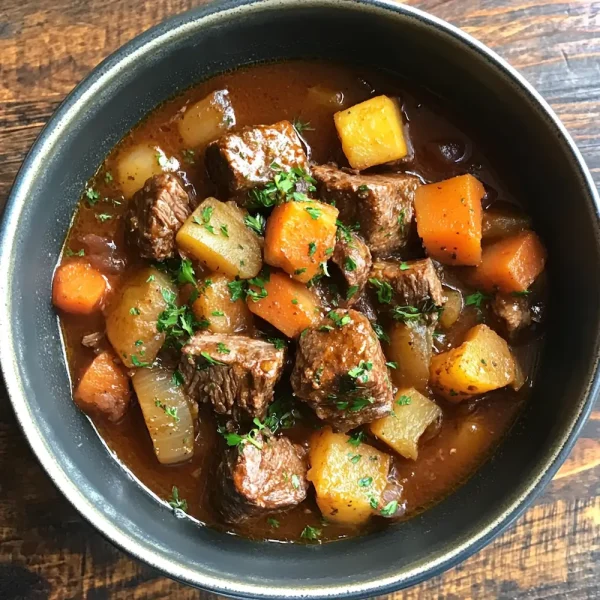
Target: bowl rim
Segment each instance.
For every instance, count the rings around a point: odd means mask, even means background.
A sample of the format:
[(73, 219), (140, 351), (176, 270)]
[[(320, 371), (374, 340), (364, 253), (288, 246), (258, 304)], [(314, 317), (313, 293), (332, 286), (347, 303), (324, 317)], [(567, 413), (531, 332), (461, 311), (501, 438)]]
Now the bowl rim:
[[(206, 575), (182, 565), (132, 541), (128, 534), (102, 514), (54, 460), (52, 452), (30, 409), (16, 363), (15, 340), (9, 315), (11, 287), (10, 277), (17, 226), (27, 201), (28, 190), (34, 182), (45, 155), (70, 119), (69, 115), (113, 78), (141, 57), (186, 32), (253, 10), (292, 9), (298, 6), (297, 0), (220, 0), (176, 15), (140, 34), (108, 56), (82, 80), (66, 98), (46, 124), (27, 155), (19, 171), (7, 200), (0, 228), (0, 301), (5, 309), (0, 316), (0, 361), (6, 387), (18, 422), (33, 452), (50, 478), (75, 509), (107, 539), (126, 553), (180, 582), (230, 596), (260, 598), (364, 598), (417, 584), (446, 570), (475, 553), (516, 520), (549, 482), (569, 453), (590, 413), (600, 389), (600, 372), (598, 362), (598, 337), (583, 401), (580, 408), (546, 457), (539, 472), (523, 485), (514, 500), (489, 516), (481, 529), (427, 563), (408, 570), (401, 568), (392, 576), (350, 584), (341, 582), (317, 587), (292, 588), (281, 586), (267, 588), (258, 584), (247, 584)], [(458, 43), (469, 47), (517, 86), (544, 115), (570, 153), (578, 172), (596, 212), (596, 221), (600, 223), (600, 200), (593, 179), (574, 141), (549, 105), (524, 77), (491, 49), (456, 27), (424, 11), (389, 0), (302, 0), (303, 8), (341, 6), (357, 10), (371, 10), (381, 14), (394, 13), (411, 18), (450, 36)]]

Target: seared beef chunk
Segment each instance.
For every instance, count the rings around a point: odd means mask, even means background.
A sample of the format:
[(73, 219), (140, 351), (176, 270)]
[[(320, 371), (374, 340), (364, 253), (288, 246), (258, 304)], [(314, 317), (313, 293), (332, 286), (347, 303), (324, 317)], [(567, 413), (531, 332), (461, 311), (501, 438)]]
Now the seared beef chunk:
[[(445, 303), (446, 299), (443, 293), (442, 284), (431, 259), (426, 259), (402, 262), (380, 261), (373, 264), (370, 275), (370, 284), (378, 290), (378, 297), (381, 302), (404, 307), (415, 307), (421, 309), (428, 309), (432, 312), (435, 307), (440, 307)], [(382, 288), (371, 279), (391, 287), (391, 298), (386, 299), (386, 289)]]
[(372, 264), (371, 254), (369, 249), (359, 236), (353, 233), (342, 233), (338, 239), (332, 256), (332, 260), (339, 268), (343, 276), (345, 284), (344, 289), (342, 289), (343, 302), (342, 306), (348, 307), (353, 305), (359, 298), (363, 289), (367, 282)]
[(240, 335), (213, 334), (199, 331), (183, 348), (180, 369), (184, 379), (187, 393), (199, 402), (211, 401), (215, 411), (220, 414), (231, 415), (239, 419), (241, 410), (252, 418), (263, 418), (273, 397), (273, 389), (282, 372), (284, 361), (285, 351), (276, 349), (272, 344)]
[(511, 335), (531, 324), (532, 318), (528, 298), (519, 296), (519, 297), (497, 293), (491, 303), (492, 310), (506, 326), (507, 332)]
[(162, 260), (173, 257), (175, 253), (175, 238), (176, 234), (191, 212), (189, 195), (182, 186), (177, 176), (169, 173), (165, 173), (151, 177), (147, 180), (143, 188), (134, 195), (130, 202), (126, 217), (127, 232), (131, 237), (132, 242), (138, 247), (140, 256), (155, 260)]
[(413, 202), (415, 190), (422, 184), (417, 177), (403, 174), (387, 175), (360, 175), (357, 171), (341, 170), (329, 165), (313, 167), (313, 175), (317, 182), (317, 190), (320, 198), (327, 202), (334, 202), (340, 213), (339, 219), (349, 227), (357, 223), (361, 226), (359, 231), (374, 255), (383, 255), (406, 245), (410, 234), (414, 213)]
[(206, 150), (205, 161), (208, 172), (213, 181), (223, 190), (232, 195), (266, 184), (273, 179), (274, 173), (272, 166), (285, 171), (298, 167), (308, 172), (308, 160), (300, 139), (291, 123), (285, 120), (274, 124), (251, 127), (246, 127), (238, 131), (226, 134), (210, 144)]
[(283, 436), (277, 438), (260, 434), (253, 438), (253, 443), (243, 442), (236, 447), (227, 450), (218, 468), (213, 500), (224, 520), (230, 523), (239, 523), (247, 518), (290, 508), (305, 500), (308, 488), (306, 476), (307, 468), (303, 449)]
[(291, 378), (294, 394), (308, 403), (315, 411), (318, 417), (329, 422), (339, 430), (344, 432), (389, 414), (392, 408), (393, 395), (385, 358), (376, 335), (368, 319), (356, 310), (334, 310), (318, 325), (309, 329), (299, 339), (295, 366)]

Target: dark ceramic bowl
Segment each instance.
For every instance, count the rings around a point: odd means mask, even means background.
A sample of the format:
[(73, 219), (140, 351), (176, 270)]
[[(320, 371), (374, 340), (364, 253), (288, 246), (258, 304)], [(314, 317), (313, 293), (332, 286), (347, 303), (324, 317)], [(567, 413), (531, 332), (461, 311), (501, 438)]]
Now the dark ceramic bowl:
[[(16, 415), (32, 448), (53, 481), (84, 517), (119, 547), (177, 580), (229, 595), (262, 598), (364, 598), (414, 584), (461, 561), (487, 543), (518, 516), (548, 482), (566, 456), (588, 414), (598, 388), (600, 289), (597, 280), (600, 264), (598, 199), (592, 181), (575, 145), (548, 106), (517, 72), (478, 42), (438, 19), (389, 1), (265, 0), (216, 3), (179, 16), (138, 37), (104, 62), (74, 90), (47, 125), (21, 169), (4, 215), (0, 250), (1, 358), (3, 371)], [(51, 277), (82, 187), (120, 138), (157, 104), (198, 81), (222, 71), (253, 62), (293, 57), (330, 58), (391, 70), (433, 90), (495, 150), (504, 177), (524, 201), (549, 249), (550, 308), (546, 346), (532, 399), (494, 456), (463, 486), (438, 505), (411, 520), (358, 539), (312, 547), (252, 542), (179, 520), (120, 467), (73, 403), (55, 314), (50, 303)]]

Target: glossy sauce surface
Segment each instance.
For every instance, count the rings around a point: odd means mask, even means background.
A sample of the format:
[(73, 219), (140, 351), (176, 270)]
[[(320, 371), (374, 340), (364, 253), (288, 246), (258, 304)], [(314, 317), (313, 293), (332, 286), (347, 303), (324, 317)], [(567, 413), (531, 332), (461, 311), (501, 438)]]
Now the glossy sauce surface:
[[(97, 199), (84, 196), (66, 243), (72, 254), (99, 242), (89, 234), (113, 240), (103, 252), (113, 273), (104, 270), (114, 290), (143, 263), (125, 244), (122, 217), (126, 204), (113, 176), (119, 156), (131, 146), (147, 141), (180, 161), (182, 173), (201, 199), (216, 192), (204, 172), (201, 148), (194, 149), (194, 155), (187, 154), (176, 125), (182, 107), (199, 100), (214, 90), (227, 89), (236, 114), (236, 127), (298, 119), (311, 125), (302, 133), (311, 150), (310, 159), (318, 163), (333, 161), (346, 165), (332, 120), (333, 113), (380, 93), (400, 97), (415, 158), (396, 167), (418, 175), (426, 182), (437, 181), (470, 171), (484, 183), (488, 192), (484, 206), (496, 201), (516, 202), (486, 159), (482, 149), (470, 136), (471, 131), (460, 129), (435, 99), (397, 79), (343, 66), (308, 62), (292, 62), (247, 68), (208, 80), (156, 109), (115, 148), (88, 187), (99, 195)], [(384, 526), (386, 521), (375, 516), (367, 526), (359, 529), (323, 523), (311, 490), (308, 500), (289, 512), (277, 515), (278, 528), (271, 527), (265, 518), (237, 527), (222, 525), (211, 506), (209, 494), (216, 465), (224, 446), (210, 411), (202, 406), (193, 460), (173, 467), (158, 464), (138, 404), (133, 405), (123, 420), (116, 424), (96, 422), (100, 434), (117, 457), (140, 481), (164, 501), (170, 497), (172, 486), (178, 486), (180, 496), (187, 500), (189, 514), (203, 523), (250, 537), (297, 541), (306, 524), (322, 528), (322, 541), (332, 540)], [(403, 485), (408, 517), (434, 503), (453, 490), (481, 463), (509, 428), (530, 391), (534, 369), (541, 344), (541, 333), (534, 328), (525, 339), (518, 339), (513, 349), (529, 379), (518, 393), (507, 388), (455, 406), (436, 398), (445, 415), (438, 434), (421, 443), (416, 462), (394, 455), (395, 478)], [(85, 317), (60, 314), (74, 384), (95, 354), (80, 344), (83, 335), (104, 330), (104, 315)], [(493, 316), (467, 306), (458, 322), (447, 335), (435, 341), (438, 350), (458, 345), (467, 329), (483, 319), (493, 326)], [(309, 433), (320, 425), (307, 408), (300, 408), (306, 418), (286, 433), (296, 441), (305, 444)], [(288, 369), (278, 386), (276, 396), (290, 396)], [(448, 281), (466, 293), (472, 292), (453, 279), (451, 269), (446, 269)], [(543, 299), (543, 282), (536, 283), (533, 296)], [(368, 442), (385, 451), (384, 446), (369, 436)], [(401, 258), (411, 258), (409, 250)]]

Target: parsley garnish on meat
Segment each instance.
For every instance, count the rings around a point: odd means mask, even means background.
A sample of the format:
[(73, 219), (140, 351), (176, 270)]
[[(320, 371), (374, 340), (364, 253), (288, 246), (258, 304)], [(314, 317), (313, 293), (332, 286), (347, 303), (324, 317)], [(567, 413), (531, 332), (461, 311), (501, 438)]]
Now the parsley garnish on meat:
[(269, 526), (276, 529), (277, 528), (281, 525), (280, 524), (278, 520), (274, 518), (270, 517), (266, 519), (266, 521)]
[(401, 271), (405, 271), (410, 269), (410, 265), (406, 262), (401, 262), (400, 265), (400, 269)]
[(187, 501), (179, 496), (179, 491), (177, 487), (173, 485), (172, 490), (172, 495), (168, 502), (171, 507), (174, 511), (181, 511), (186, 512), (188, 508)]
[(328, 313), (327, 317), (332, 320), (336, 327), (341, 328), (346, 325), (352, 323), (352, 318), (347, 314), (343, 316), (333, 310)]
[(279, 429), (288, 429), (294, 426), (296, 422), (301, 416), (298, 410), (296, 409), (292, 400), (288, 398), (279, 398), (270, 404), (264, 424), (272, 433), (276, 433)]
[(248, 215), (244, 218), (245, 225), (254, 231), (259, 235), (264, 235), (265, 228), (266, 224), (266, 220), (264, 216), (259, 213), (254, 216)]
[(283, 349), (287, 346), (286, 345), (284, 340), (280, 338), (266, 338), (269, 343), (273, 344), (275, 348), (279, 350)]
[(220, 341), (217, 345), (217, 352), (221, 354), (229, 354), (231, 353), (230, 349), (221, 342)]
[(288, 201), (308, 201), (309, 199), (306, 193), (316, 191), (315, 185), (316, 181), (305, 171), (299, 167), (295, 167), (285, 173), (278, 164), (274, 163), (270, 167), (274, 174), (272, 181), (268, 183), (261, 189), (256, 188), (249, 191), (249, 206), (252, 208), (269, 208)]
[(391, 303), (393, 292), (392, 288), (390, 284), (384, 281), (382, 281), (376, 278), (370, 278), (368, 281), (372, 286), (376, 288), (377, 292), (377, 297), (379, 302), (385, 304)]
[(362, 383), (366, 383), (369, 379), (368, 373), (372, 370), (374, 364), (370, 361), (361, 360), (358, 366), (353, 368), (348, 371), (348, 376), (353, 379), (357, 381)]
[(301, 534), (301, 538), (312, 540), (316, 540), (322, 535), (322, 530), (317, 528), (312, 527), (307, 525), (303, 530)]
[(336, 236), (338, 240), (344, 240), (346, 243), (351, 244), (353, 240), (351, 235), (353, 231), (358, 231), (361, 226), (357, 223), (352, 226), (348, 226), (344, 225), (340, 220), (336, 220), (337, 229)]
[(372, 327), (378, 338), (382, 341), (390, 343), (390, 339), (389, 337), (384, 331), (380, 324), (376, 322), (372, 323), (371, 322)]
[(347, 271), (352, 272), (356, 270), (357, 269), (357, 265), (355, 261), (350, 257), (347, 257), (344, 262), (344, 269)]
[(168, 347), (180, 348), (197, 330), (207, 328), (209, 324), (206, 320), (199, 321), (196, 319), (189, 305), (177, 306), (177, 295), (168, 288), (162, 288), (161, 292), (164, 299), (167, 304), (167, 308), (159, 315), (157, 323), (157, 331), (166, 334), (165, 345)]
[(201, 357), (205, 359), (208, 364), (215, 366), (224, 366), (227, 364), (223, 362), (213, 358), (205, 351), (201, 351), (200, 353)]
[(346, 294), (346, 300), (350, 300), (358, 291), (360, 286), (356, 285), (351, 285), (353, 286), (349, 286), (349, 287)]
[(182, 374), (179, 370), (175, 370), (173, 373), (171, 380), (171, 383), (177, 387), (178, 387), (184, 384), (184, 379)]

